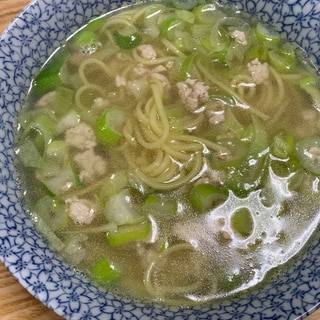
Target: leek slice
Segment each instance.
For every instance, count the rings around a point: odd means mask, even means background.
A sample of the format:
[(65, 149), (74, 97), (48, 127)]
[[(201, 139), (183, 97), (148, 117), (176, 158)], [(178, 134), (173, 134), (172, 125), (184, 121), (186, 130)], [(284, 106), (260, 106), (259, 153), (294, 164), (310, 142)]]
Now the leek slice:
[(204, 213), (225, 201), (228, 197), (226, 193), (220, 189), (211, 184), (198, 184), (193, 187), (190, 192), (189, 196), (189, 200), (193, 208), (200, 213)]
[(294, 152), (294, 149), (295, 145), (293, 137), (282, 132), (281, 132), (274, 137), (273, 142), (271, 146), (271, 153), (276, 157), (280, 159), (286, 159), (291, 156)]
[(32, 141), (28, 140), (27, 140), (22, 144), (20, 145), (18, 151), (17, 149), (17, 154), (20, 160), (23, 164), (25, 167), (38, 168), (43, 168), (45, 165), (45, 163), (37, 148)]
[(46, 195), (39, 199), (36, 204), (34, 210), (39, 216), (41, 216), (52, 229), (54, 231), (65, 229), (68, 225), (69, 217), (68, 213), (64, 204), (59, 203), (56, 199), (48, 195)]
[(254, 226), (254, 222), (252, 216), (250, 212), (247, 208), (243, 207), (238, 209), (232, 214), (231, 221), (231, 225), (232, 229), (236, 231), (240, 236), (245, 237), (249, 237), (253, 230)]
[(57, 236), (50, 226), (46, 223), (44, 219), (37, 214), (36, 213), (32, 213), (31, 215), (31, 219), (35, 224), (40, 234), (44, 236), (47, 240), (51, 248), (57, 251), (61, 251), (65, 246), (64, 242)]
[(306, 93), (310, 95), (313, 101), (314, 105), (315, 108), (320, 111), (320, 90), (318, 86), (317, 87), (317, 82), (315, 78), (316, 77), (310, 76), (305, 78), (304, 78), (299, 82), (300, 88), (302, 88)]
[(125, 32), (119, 33), (121, 32), (117, 31), (114, 33), (114, 37), (118, 46), (122, 49), (132, 49), (136, 47), (141, 43), (142, 39), (142, 38), (137, 32), (133, 32), (128, 34)]
[(194, 8), (193, 12), (195, 17), (195, 21), (196, 23), (205, 24), (212, 24), (216, 22), (219, 19), (223, 17), (223, 13), (221, 11), (217, 10), (217, 8), (216, 4), (212, 3), (208, 3), (206, 4), (200, 5), (195, 8)]
[(270, 63), (275, 69), (277, 71), (281, 73), (289, 73), (295, 70), (296, 64), (296, 58), (294, 50), (291, 44), (287, 43), (280, 48), (277, 48), (269, 51), (268, 54), (268, 58)]
[(58, 87), (62, 85), (62, 81), (60, 77), (60, 71), (63, 65), (66, 60), (68, 55), (65, 53), (60, 53), (55, 56), (54, 60), (50, 61), (50, 63), (42, 68), (39, 73), (35, 78), (33, 82), (33, 89), (36, 94), (41, 95), (53, 90)]
[(135, 209), (134, 205), (132, 201), (132, 197), (128, 189), (122, 189), (121, 191), (112, 197), (108, 200), (105, 206), (105, 216), (108, 221), (117, 225), (134, 224), (141, 221), (144, 217), (137, 213)]
[(257, 27), (255, 29), (255, 34), (257, 38), (260, 42), (263, 42), (271, 44), (272, 46), (276, 46), (281, 40), (280, 36), (276, 33), (269, 29), (266, 25), (259, 22), (257, 25)]
[(97, 31), (104, 23), (106, 19), (105, 18), (103, 15), (102, 17), (94, 18), (90, 20), (85, 28), (85, 30), (93, 31)]
[(163, 20), (160, 26), (160, 31), (161, 35), (171, 41), (175, 39), (176, 39), (176, 32), (179, 31), (183, 31), (185, 28), (187, 24), (186, 21), (176, 17), (172, 17), (174, 18), (170, 18)]
[(114, 247), (118, 247), (128, 243), (133, 242), (145, 240), (148, 236), (151, 230), (151, 225), (149, 221), (145, 221), (141, 223), (133, 225), (125, 226), (121, 226), (116, 230), (118, 231), (111, 232), (107, 234), (107, 239), (110, 246)]
[(97, 284), (102, 285), (106, 285), (114, 281), (120, 276), (120, 272), (116, 270), (116, 268), (111, 264), (107, 258), (104, 257), (99, 259), (95, 262), (94, 263), (91, 268), (91, 275), (93, 279)]
[(112, 107), (103, 112), (97, 121), (95, 127), (95, 133), (97, 141), (101, 144), (107, 147), (112, 147), (117, 146), (122, 136), (121, 130), (125, 120), (125, 116), (124, 112), (120, 109), (116, 107)]
[(295, 148), (295, 152), (297, 157), (300, 161), (301, 165), (308, 171), (316, 175), (320, 175), (320, 136), (311, 136), (313, 137), (308, 137), (301, 140), (297, 142)]
[(77, 179), (70, 162), (68, 152), (68, 148), (64, 141), (54, 141), (48, 144), (46, 152), (44, 156), (45, 166), (41, 168), (36, 171), (36, 175), (37, 179), (43, 183), (48, 189), (51, 193), (56, 194), (60, 194), (69, 186), (77, 185)]

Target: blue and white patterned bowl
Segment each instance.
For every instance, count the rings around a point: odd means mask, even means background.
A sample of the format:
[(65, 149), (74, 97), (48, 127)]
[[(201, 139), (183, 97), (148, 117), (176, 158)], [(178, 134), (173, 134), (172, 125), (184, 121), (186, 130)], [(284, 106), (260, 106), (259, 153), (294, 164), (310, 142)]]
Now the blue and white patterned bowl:
[[(67, 319), (92, 319), (96, 320), (119, 319), (251, 319), (302, 319), (320, 306), (320, 238), (315, 237), (306, 253), (291, 264), (290, 269), (267, 286), (262, 287), (250, 295), (214, 304), (210, 307), (185, 309), (176, 307), (168, 307), (146, 306), (129, 301), (120, 300), (108, 293), (100, 290), (78, 274), (69, 266), (65, 264), (48, 248), (46, 243), (35, 230), (23, 209), (16, 186), (14, 172), (12, 148), (15, 118), (26, 96), (31, 79), (45, 60), (61, 43), (68, 36), (91, 18), (121, 6), (129, 4), (131, 0), (36, 0), (29, 5), (14, 21), (0, 38), (0, 184), (0, 253), (1, 259), (11, 272), (29, 292), (54, 311)], [(221, 0), (222, 3), (228, 3), (254, 14), (303, 47), (316, 65), (320, 67), (320, 0)]]

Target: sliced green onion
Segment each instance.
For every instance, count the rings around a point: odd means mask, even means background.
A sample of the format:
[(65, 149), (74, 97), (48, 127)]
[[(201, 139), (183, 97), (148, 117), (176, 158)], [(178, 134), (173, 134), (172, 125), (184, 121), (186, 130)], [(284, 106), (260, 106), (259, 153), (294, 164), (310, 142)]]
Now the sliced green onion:
[(223, 13), (219, 10), (217, 10), (217, 8), (216, 4), (212, 3), (208, 3), (206, 4), (200, 5), (194, 8), (193, 11), (195, 17), (195, 21), (196, 23), (205, 24), (213, 24), (219, 19), (223, 17)]
[(60, 170), (58, 174), (49, 176), (46, 175), (46, 173), (45, 169), (50, 171), (52, 169), (49, 167), (45, 167), (40, 170), (37, 171), (37, 179), (44, 184), (49, 191), (50, 192), (55, 195), (58, 195), (64, 193), (69, 184), (73, 185), (77, 185), (78, 183), (76, 175), (71, 165), (68, 164), (68, 165)]
[(186, 23), (194, 24), (194, 22), (195, 18), (193, 13), (187, 10), (177, 10), (176, 13), (177, 17), (182, 20), (188, 22)]
[(251, 47), (246, 51), (245, 56), (246, 61), (251, 61), (257, 59), (262, 62), (266, 62), (268, 59), (268, 50), (265, 46), (261, 45), (255, 45)]
[(123, 34), (118, 31), (117, 30), (114, 34), (115, 39), (118, 46), (122, 49), (132, 49), (136, 47), (141, 43), (142, 39), (142, 37), (136, 32), (135, 32), (128, 34)]
[(238, 209), (232, 214), (231, 221), (231, 226), (236, 232), (237, 233), (244, 237), (248, 237), (252, 233), (254, 225), (254, 222), (252, 216), (250, 212), (247, 208), (243, 207)]
[(296, 143), (295, 152), (297, 157), (300, 161), (301, 165), (308, 171), (316, 175), (320, 175), (320, 136), (311, 136), (313, 137), (308, 137), (301, 140)]
[(123, 189), (125, 189), (128, 185), (129, 181), (127, 171), (123, 170), (119, 170), (111, 175), (111, 176), (107, 178), (103, 185), (102, 189), (103, 197), (109, 198), (116, 195), (117, 194)]
[(85, 45), (89, 45), (95, 42), (97, 42), (99, 41), (98, 37), (96, 33), (90, 30), (85, 29), (81, 31), (74, 36), (72, 43), (79, 46)]
[(164, 201), (158, 196), (154, 194), (149, 194), (146, 198), (142, 205), (141, 209), (143, 213), (147, 216), (148, 215), (158, 216), (162, 219), (168, 218), (170, 219), (176, 215), (178, 209), (178, 205), (176, 201), (172, 199), (167, 199)]
[(308, 94), (309, 94), (312, 99), (314, 103), (314, 107), (318, 110), (320, 110), (320, 90), (317, 84), (316, 78), (313, 76), (308, 76), (310, 77), (303, 78), (299, 83), (300, 87)]
[(211, 184), (206, 184), (202, 183), (204, 184), (199, 184), (194, 186), (191, 190), (189, 195), (189, 199), (190, 203), (195, 210), (201, 213), (204, 213), (218, 205), (226, 200), (228, 196), (225, 192)]
[(260, 120), (256, 117), (252, 116), (252, 122), (254, 131), (254, 135), (253, 140), (250, 147), (250, 151), (249, 152), (254, 155), (258, 154), (262, 152), (267, 149), (269, 145), (268, 140), (268, 136), (265, 129)]
[(96, 18), (90, 20), (85, 28), (85, 30), (93, 31), (97, 31), (104, 23), (106, 19), (105, 18), (104, 16)]
[(95, 126), (95, 133), (97, 142), (107, 147), (112, 147), (117, 146), (122, 136), (121, 131), (124, 124), (125, 119), (125, 115), (123, 111), (119, 108), (115, 107), (107, 108), (98, 119)]
[(35, 94), (42, 95), (50, 91), (52, 91), (59, 86), (61, 86), (62, 82), (60, 78), (60, 71), (63, 65), (67, 58), (67, 54), (58, 54), (56, 58), (46, 65), (41, 69), (39, 74), (35, 78), (33, 83), (33, 87)]
[(177, 30), (175, 33), (175, 37), (174, 42), (175, 47), (185, 53), (193, 52), (196, 47), (193, 37), (191, 37), (190, 33), (187, 31), (181, 31)]
[(258, 119), (253, 116), (253, 122), (249, 127), (248, 125), (250, 137), (242, 140), (247, 143), (250, 143), (248, 153), (246, 157), (236, 167), (229, 169), (227, 180), (226, 179), (227, 186), (237, 194), (244, 197), (249, 192), (259, 187), (266, 177), (268, 171), (269, 149), (268, 137), (264, 127)]
[(42, 182), (48, 189), (51, 193), (56, 194), (61, 194), (69, 184), (73, 185), (77, 185), (77, 181), (76, 176), (69, 160), (68, 147), (64, 141), (52, 141), (47, 147), (46, 153), (44, 157), (45, 165), (43, 168), (37, 170), (36, 173), (38, 180)]
[[(33, 142), (38, 151), (41, 155), (45, 152), (48, 144), (53, 137), (56, 124), (56, 119), (52, 112), (42, 112), (35, 116), (30, 118), (30, 123), (26, 123), (21, 139), (24, 140), (29, 140)], [(21, 124), (24, 126), (25, 124)]]
[(288, 161), (287, 161), (272, 159), (270, 162), (270, 166), (274, 174), (279, 177), (287, 177), (290, 175), (291, 171), (289, 166), (288, 165)]
[(149, 205), (160, 205), (161, 203), (161, 199), (157, 196), (155, 194), (151, 194), (147, 196), (144, 202), (144, 205), (148, 206)]
[(291, 156), (294, 152), (294, 141), (293, 137), (284, 133), (280, 133), (274, 137), (273, 142), (271, 146), (271, 153), (276, 157), (281, 159), (285, 159)]
[(19, 158), (22, 162), (25, 167), (38, 168), (43, 168), (45, 165), (45, 163), (37, 148), (33, 142), (29, 140), (25, 140), (20, 146), (17, 152)]
[(180, 70), (179, 77), (179, 81), (183, 81), (190, 77), (193, 78), (195, 73), (195, 65), (193, 62), (195, 56), (194, 54), (190, 54), (192, 55), (188, 55), (183, 61)]
[(56, 199), (48, 195), (46, 195), (39, 199), (36, 204), (34, 210), (39, 216), (41, 216), (52, 229), (53, 231), (62, 230), (66, 228), (69, 220), (69, 216), (65, 206), (57, 201)]
[(174, 18), (169, 18), (163, 21), (162, 22), (160, 26), (160, 32), (162, 36), (172, 41), (173, 40), (176, 38), (176, 31), (182, 31), (184, 30), (186, 26), (186, 22), (183, 20), (179, 18), (173, 17)]
[(120, 272), (116, 270), (116, 268), (111, 264), (107, 258), (103, 257), (104, 258), (101, 258), (95, 262), (94, 263), (91, 268), (91, 274), (93, 281), (100, 285), (107, 285), (113, 282), (119, 278), (120, 274)]
[(279, 49), (270, 50), (268, 53), (268, 58), (270, 63), (275, 69), (277, 71), (281, 73), (289, 73), (295, 70), (296, 66), (296, 58), (294, 50), (291, 44), (287, 43), (286, 43)]
[(73, 100), (74, 94), (73, 90), (70, 89), (62, 86), (60, 86), (56, 88), (55, 93), (55, 97), (54, 110), (58, 115), (67, 113), (73, 106)]
[(249, 150), (249, 144), (243, 141), (235, 139), (224, 139), (219, 141), (218, 140), (218, 144), (225, 147), (226, 151), (218, 152), (212, 155), (210, 163), (214, 169), (224, 169), (232, 167), (237, 167), (241, 164), (243, 160), (247, 158)]
[(158, 4), (157, 3), (150, 5), (146, 10), (144, 19), (147, 20), (156, 20), (158, 19), (160, 14), (164, 12), (163, 11), (167, 9), (166, 7), (161, 4)]
[(216, 95), (215, 100), (228, 106), (224, 108), (225, 112), (224, 111), (225, 117), (225, 122), (228, 128), (233, 132), (234, 132), (239, 139), (241, 138), (245, 130), (243, 126), (238, 120), (234, 114), (232, 106), (236, 105), (235, 99), (234, 101), (233, 97), (227, 96), (217, 96)]
[(164, 12), (165, 7), (164, 6), (159, 4), (157, 4), (150, 6), (145, 12), (144, 22), (145, 28), (145, 33), (155, 38), (156, 37), (158, 36), (160, 32), (158, 24), (158, 20), (160, 13)]
[(264, 24), (263, 24), (259, 22), (257, 25), (257, 27), (255, 29), (255, 33), (257, 38), (260, 42), (264, 42), (269, 43), (274, 46), (275, 46), (279, 43), (281, 39), (279, 35), (280, 34), (278, 34), (274, 32)]
[(41, 218), (38, 214), (34, 213), (31, 214), (31, 219), (35, 224), (37, 228), (38, 231), (47, 239), (49, 244), (51, 248), (57, 251), (61, 251), (65, 246), (64, 242), (58, 237), (49, 225), (45, 222), (43, 218)]
[(71, 42), (73, 49), (83, 54), (88, 55), (95, 53), (99, 48), (101, 44), (99, 40), (98, 34), (93, 31), (89, 30), (85, 28), (75, 35)]
[(306, 86), (315, 86), (317, 83), (317, 81), (315, 77), (311, 75), (312, 76), (308, 76), (300, 80), (299, 84), (301, 88), (304, 88)]
[(146, 239), (150, 233), (151, 229), (151, 225), (149, 221), (145, 221), (141, 223), (133, 225), (127, 225), (118, 227), (117, 231), (107, 233), (107, 239), (110, 246), (114, 247), (118, 247), (131, 242), (141, 241)]
[(217, 53), (218, 54), (225, 54), (231, 43), (231, 39), (230, 35), (227, 31), (221, 24), (225, 20), (221, 19), (216, 23), (216, 24), (212, 30), (210, 36), (210, 41), (211, 49), (212, 51)]
[(134, 224), (141, 221), (144, 217), (138, 213), (137, 213), (134, 205), (132, 201), (132, 197), (128, 189), (123, 189), (115, 195), (108, 200), (105, 206), (105, 216), (108, 221), (117, 225)]
[(232, 168), (228, 171), (227, 177), (225, 182), (227, 187), (231, 189), (237, 196), (243, 197), (248, 195), (251, 191), (255, 190), (262, 185), (267, 176), (269, 165), (268, 163), (269, 159), (267, 151), (264, 153), (262, 152), (254, 156), (251, 154), (245, 159), (241, 162), (239, 166)]

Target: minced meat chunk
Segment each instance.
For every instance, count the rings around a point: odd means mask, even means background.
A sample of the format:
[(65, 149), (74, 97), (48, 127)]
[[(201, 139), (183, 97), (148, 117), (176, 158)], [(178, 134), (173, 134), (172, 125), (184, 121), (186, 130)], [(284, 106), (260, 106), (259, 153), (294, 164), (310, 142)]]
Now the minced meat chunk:
[(80, 123), (80, 124), (72, 128), (68, 129), (65, 133), (65, 141), (68, 145), (77, 149), (78, 150), (82, 151), (87, 150), (96, 146), (97, 145), (95, 135), (93, 129), (88, 125), (84, 123)]
[(261, 84), (265, 81), (269, 79), (269, 67), (267, 63), (261, 63), (257, 58), (247, 64), (247, 69), (253, 80), (256, 85)]
[(68, 199), (64, 202), (67, 204), (69, 210), (69, 214), (73, 221), (78, 224), (90, 224), (92, 221), (95, 215), (95, 210), (93, 204), (92, 204), (87, 200), (83, 199), (79, 199), (75, 197)]
[(145, 59), (150, 60), (152, 60), (156, 58), (157, 56), (157, 54), (155, 50), (152, 45), (148, 44), (144, 44), (137, 47), (137, 50), (140, 56)]
[(74, 160), (80, 170), (80, 172), (79, 177), (82, 182), (88, 183), (93, 182), (99, 177), (105, 174), (106, 170), (106, 163), (104, 159), (100, 156), (96, 154), (93, 148), (92, 148), (80, 153), (79, 153), (74, 156)]
[(239, 30), (235, 30), (230, 33), (232, 34), (230, 34), (233, 39), (235, 39), (236, 42), (242, 45), (247, 45), (247, 41), (246, 36), (244, 32)]
[(176, 86), (178, 90), (178, 93), (180, 97), (183, 102), (191, 111), (195, 111), (201, 104), (207, 102), (209, 99), (209, 95), (208, 93), (209, 87), (207, 86), (202, 82), (197, 81), (196, 79), (191, 79), (189, 78), (185, 80), (186, 81), (176, 83)]

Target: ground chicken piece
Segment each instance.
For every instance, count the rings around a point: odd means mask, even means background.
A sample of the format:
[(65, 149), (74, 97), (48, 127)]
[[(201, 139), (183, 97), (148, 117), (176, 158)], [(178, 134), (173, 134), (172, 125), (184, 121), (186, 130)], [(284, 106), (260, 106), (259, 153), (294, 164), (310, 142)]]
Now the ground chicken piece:
[(117, 75), (115, 79), (115, 86), (118, 87), (124, 86), (124, 88), (127, 84), (127, 81), (125, 77)]
[(170, 90), (171, 88), (170, 82), (166, 76), (162, 74), (162, 72), (166, 72), (167, 70), (166, 66), (160, 65), (157, 66), (152, 69), (146, 67), (142, 64), (138, 64), (133, 70), (135, 76), (142, 77), (147, 80), (151, 79), (155, 79), (159, 80), (162, 84), (165, 90)]
[(79, 177), (82, 182), (88, 183), (93, 182), (95, 181), (97, 177), (104, 175), (106, 171), (106, 163), (104, 159), (100, 156), (96, 154), (93, 148), (92, 148), (80, 153), (79, 153), (74, 156), (74, 160), (78, 167), (79, 167), (80, 171)]
[(258, 84), (262, 84), (265, 81), (269, 79), (269, 67), (267, 63), (261, 63), (257, 58), (247, 64), (247, 69), (253, 79), (254, 83), (258, 85)]
[(209, 95), (208, 93), (209, 87), (204, 84), (203, 82), (199, 82), (195, 79), (192, 79), (188, 78), (183, 82), (179, 82), (176, 84), (178, 91), (178, 93), (180, 97), (183, 102), (191, 111), (195, 111), (200, 105), (202, 103), (206, 103), (209, 99)]
[(67, 130), (65, 134), (65, 141), (68, 145), (73, 147), (81, 151), (87, 150), (96, 146), (97, 145), (95, 135), (93, 129), (88, 125), (84, 123), (80, 123), (80, 124), (74, 127)]
[(90, 224), (92, 221), (95, 215), (95, 211), (94, 207), (88, 200), (80, 199), (74, 197), (66, 200), (65, 202), (67, 205), (69, 210), (69, 214), (73, 221), (78, 224)]
[(148, 44), (144, 44), (137, 47), (137, 49), (141, 57), (148, 60), (152, 60), (156, 58), (157, 56), (157, 54), (152, 45)]
[(136, 76), (142, 76), (146, 74), (147, 72), (148, 74), (149, 69), (148, 69), (142, 64), (137, 64), (137, 65), (133, 70)]
[(246, 36), (244, 32), (239, 30), (235, 30), (230, 34), (233, 39), (235, 39), (236, 42), (242, 45), (247, 45), (247, 41)]

